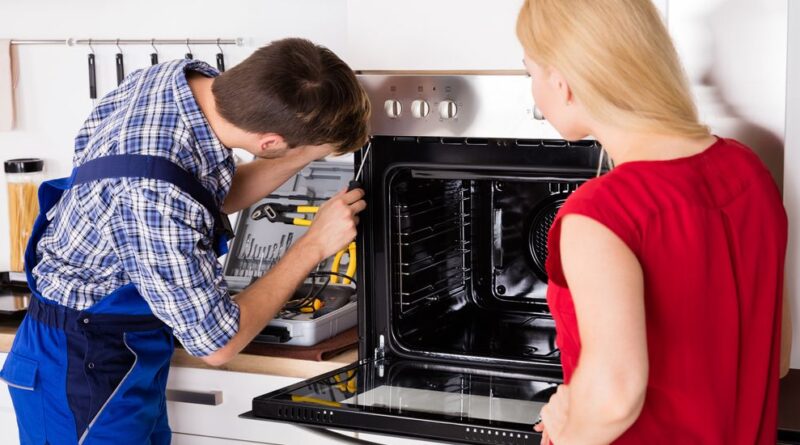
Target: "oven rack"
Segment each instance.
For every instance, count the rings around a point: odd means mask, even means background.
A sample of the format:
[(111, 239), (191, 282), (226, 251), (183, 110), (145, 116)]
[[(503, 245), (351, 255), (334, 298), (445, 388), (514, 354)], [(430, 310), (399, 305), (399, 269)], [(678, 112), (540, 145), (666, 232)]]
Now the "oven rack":
[(469, 241), (464, 241), (461, 248), (446, 247), (438, 252), (411, 262), (399, 263), (401, 276), (411, 276), (423, 272), (454, 260), (458, 260), (460, 257), (471, 252)]

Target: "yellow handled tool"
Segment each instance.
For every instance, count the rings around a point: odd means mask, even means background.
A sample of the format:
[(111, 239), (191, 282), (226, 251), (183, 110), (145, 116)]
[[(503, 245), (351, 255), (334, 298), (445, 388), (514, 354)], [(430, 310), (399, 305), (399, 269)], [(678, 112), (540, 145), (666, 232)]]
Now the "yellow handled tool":
[[(319, 211), (319, 207), (306, 205), (289, 205), (277, 203), (265, 203), (255, 208), (251, 215), (252, 220), (258, 220), (266, 217), (270, 222), (277, 222), (307, 227), (312, 224), (313, 218), (295, 217), (286, 216), (286, 214), (315, 214)], [(349, 260), (345, 275), (353, 278), (356, 271), (356, 246), (355, 242), (351, 242), (346, 249), (339, 251), (334, 257), (331, 269), (331, 282), (336, 285), (341, 279), (342, 284), (350, 284), (351, 280), (336, 274), (341, 274), (340, 268), (343, 257), (347, 253)], [(313, 312), (309, 306), (308, 311)]]
[(345, 275), (353, 278), (356, 271), (356, 243), (351, 241), (346, 250), (344, 249), (338, 252), (335, 256), (332, 263), (331, 272), (335, 273), (331, 275), (331, 282), (336, 285), (341, 277), (342, 279), (342, 284), (350, 284), (351, 280), (335, 274), (336, 273), (341, 273), (340, 270), (341, 262), (344, 255), (347, 254), (349, 258), (349, 261)]

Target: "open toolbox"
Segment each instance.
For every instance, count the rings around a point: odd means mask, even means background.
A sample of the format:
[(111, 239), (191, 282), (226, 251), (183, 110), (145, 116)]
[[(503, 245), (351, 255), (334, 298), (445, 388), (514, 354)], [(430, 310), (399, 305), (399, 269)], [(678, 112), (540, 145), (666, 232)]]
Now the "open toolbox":
[[(298, 208), (318, 206), (347, 186), (353, 175), (353, 164), (333, 161), (315, 161), (303, 169), (271, 194), (238, 214), (235, 226), (235, 235), (224, 263), (223, 271), (231, 293), (240, 292), (272, 268), (298, 239), (307, 231), (307, 226), (271, 221), (267, 217), (253, 218), (254, 212), (263, 211), (265, 203), (278, 208)], [(355, 284), (342, 284), (350, 280), (326, 274), (332, 270), (334, 258), (327, 258), (298, 289), (291, 299), (295, 301), (313, 300), (317, 299), (325, 304), (321, 308), (304, 312), (288, 304), (253, 342), (304, 346), (312, 346), (356, 325), (357, 319)], [(343, 254), (337, 271), (345, 272), (352, 258)], [(287, 210), (288, 221), (298, 218), (312, 219), (313, 214), (302, 215)]]

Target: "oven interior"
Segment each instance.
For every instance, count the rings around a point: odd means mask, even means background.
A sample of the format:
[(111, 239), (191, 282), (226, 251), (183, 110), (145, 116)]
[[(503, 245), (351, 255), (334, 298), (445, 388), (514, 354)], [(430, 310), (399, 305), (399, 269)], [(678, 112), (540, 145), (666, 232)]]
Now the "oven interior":
[(460, 360), (491, 362), (503, 361), (525, 365), (536, 363), (557, 368), (560, 356), (555, 341), (555, 327), (546, 304), (547, 275), (545, 267), (548, 233), (557, 212), (568, 196), (587, 178), (568, 174), (517, 172), (502, 169), (473, 171), (439, 165), (423, 166), (395, 166), (385, 177), (385, 188), (388, 192), (388, 212), (385, 228), (388, 232), (389, 300), (389, 316), (393, 339), (400, 350), (407, 355)]

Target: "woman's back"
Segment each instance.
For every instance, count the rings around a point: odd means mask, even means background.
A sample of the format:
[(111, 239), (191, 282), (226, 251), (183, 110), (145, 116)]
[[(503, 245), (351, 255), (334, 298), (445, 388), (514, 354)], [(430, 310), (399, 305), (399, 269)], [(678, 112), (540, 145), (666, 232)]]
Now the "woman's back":
[(643, 269), (649, 367), (649, 377), (645, 405), (639, 418), (616, 443), (668, 442), (673, 443), (731, 444), (776, 443), (781, 308), (787, 224), (781, 198), (772, 177), (753, 152), (736, 141), (721, 139), (699, 155), (668, 161), (643, 161), (624, 163), (606, 176), (588, 182), (569, 198), (553, 226), (548, 269), (552, 280), (547, 299), (554, 309), (566, 382), (577, 365), (581, 345), (572, 300), (564, 279), (559, 256), (560, 219), (568, 213), (584, 214), (600, 222), (621, 238), (636, 255)]

